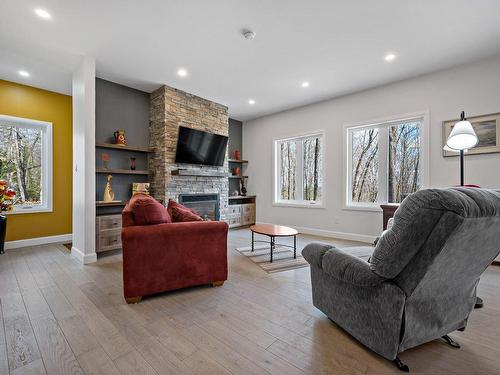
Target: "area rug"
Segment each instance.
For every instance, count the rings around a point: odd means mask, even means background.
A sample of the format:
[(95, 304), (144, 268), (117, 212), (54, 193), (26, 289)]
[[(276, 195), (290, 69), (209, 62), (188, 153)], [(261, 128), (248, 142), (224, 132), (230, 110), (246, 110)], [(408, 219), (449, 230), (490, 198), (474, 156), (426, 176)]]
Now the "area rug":
[(301, 256), (300, 251), (297, 251), (297, 258), (293, 259), (293, 249), (276, 245), (276, 246), (273, 252), (273, 263), (270, 262), (270, 248), (269, 244), (255, 244), (253, 253), (250, 246), (236, 248), (236, 250), (250, 259), (268, 273), (272, 273), (279, 272), (306, 267), (310, 264)]
[[(303, 258), (299, 249), (297, 249), (297, 258), (293, 259), (293, 250), (287, 247), (283, 247), (278, 244), (273, 252), (273, 263), (270, 262), (270, 249), (269, 244), (255, 244), (253, 253), (251, 250), (251, 246), (240, 247), (236, 248), (238, 252), (247, 257), (268, 273), (273, 273), (302, 268), (309, 266), (309, 263)], [(354, 246), (350, 247), (342, 248), (343, 251), (360, 258), (368, 261), (374, 248), (373, 246)]]

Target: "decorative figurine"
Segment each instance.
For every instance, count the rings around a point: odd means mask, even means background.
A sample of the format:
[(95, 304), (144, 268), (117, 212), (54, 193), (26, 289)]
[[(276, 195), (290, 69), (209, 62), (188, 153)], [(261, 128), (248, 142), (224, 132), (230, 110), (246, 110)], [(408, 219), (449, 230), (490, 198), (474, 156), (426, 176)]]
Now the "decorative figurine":
[(111, 183), (112, 175), (107, 175), (107, 180), (104, 191), (103, 201), (106, 202), (112, 202), (114, 201), (115, 195), (113, 191), (112, 192)]
[(120, 146), (124, 146), (128, 143), (126, 143), (125, 134), (125, 130), (118, 130), (114, 132), (115, 144)]
[(131, 157), (130, 160), (130, 169), (132, 170), (136, 170), (136, 159), (135, 157)]
[(246, 196), (247, 191), (245, 185), (244, 179), (243, 177), (240, 181), (241, 185), (241, 189), (240, 190), (241, 192), (241, 196)]
[(233, 168), (232, 172), (233, 176), (240, 176), (241, 174), (241, 169), (240, 167), (237, 167)]
[(103, 153), (101, 156), (103, 170), (104, 169), (108, 170), (109, 155), (108, 153)]
[(240, 150), (235, 150), (234, 153), (234, 159), (236, 160), (240, 160), (241, 156), (241, 154)]

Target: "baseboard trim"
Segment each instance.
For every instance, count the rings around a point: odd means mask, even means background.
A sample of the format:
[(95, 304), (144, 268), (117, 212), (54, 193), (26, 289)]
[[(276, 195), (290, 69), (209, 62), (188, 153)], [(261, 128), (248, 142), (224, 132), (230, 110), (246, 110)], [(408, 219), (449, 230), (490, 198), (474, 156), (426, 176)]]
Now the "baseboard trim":
[[(332, 238), (355, 241), (363, 242), (372, 244), (375, 240), (376, 236), (365, 235), (353, 233), (332, 231), (328, 230), (304, 227), (300, 227), (291, 225), (288, 226), (292, 227), (302, 234), (314, 235)], [(259, 222), (259, 224), (269, 224), (271, 223)]]
[(97, 260), (97, 255), (95, 252), (90, 254), (85, 254), (80, 250), (77, 248), (73, 246), (71, 249), (71, 255), (74, 257), (83, 264), (95, 263)]
[(6, 250), (26, 247), (53, 243), (57, 243), (72, 242), (72, 234), (63, 234), (65, 235), (60, 235), (41, 237), (20, 240), (10, 241), (5, 242), (5, 248)]

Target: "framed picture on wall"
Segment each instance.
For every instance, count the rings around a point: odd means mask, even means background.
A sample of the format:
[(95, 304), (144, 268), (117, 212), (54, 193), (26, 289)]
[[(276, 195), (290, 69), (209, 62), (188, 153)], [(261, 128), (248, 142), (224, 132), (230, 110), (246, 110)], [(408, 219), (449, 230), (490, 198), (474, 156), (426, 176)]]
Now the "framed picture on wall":
[[(500, 113), (470, 117), (466, 119), (471, 122), (475, 132), (479, 139), (479, 143), (473, 148), (467, 151), (466, 155), (494, 153), (500, 153)], [(455, 119), (443, 122), (442, 146), (444, 147), (451, 131), (453, 127), (460, 119)], [(443, 157), (459, 156), (459, 152), (454, 152), (443, 150)]]

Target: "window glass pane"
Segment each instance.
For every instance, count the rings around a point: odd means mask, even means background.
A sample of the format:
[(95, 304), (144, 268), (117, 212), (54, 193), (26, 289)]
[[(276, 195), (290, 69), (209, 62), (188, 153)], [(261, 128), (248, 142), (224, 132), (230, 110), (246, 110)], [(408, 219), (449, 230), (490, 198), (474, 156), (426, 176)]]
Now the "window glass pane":
[(322, 139), (319, 137), (315, 137), (311, 138), (307, 138), (303, 140), (303, 199), (309, 201), (321, 201), (322, 195), (322, 172), (323, 168), (322, 147)]
[(16, 199), (16, 205), (38, 205), (42, 203), (41, 200), (42, 154), (41, 150), (42, 144), (42, 130), (36, 129), (19, 127), (0, 122), (0, 179), (7, 181), (10, 186), (17, 192)]
[(297, 157), (297, 146), (295, 141), (286, 141), (278, 143), (279, 149), (280, 177), (279, 175), (280, 187), (280, 200), (293, 200), (297, 199), (296, 179)]
[(373, 128), (364, 130), (352, 130), (352, 160), (351, 181), (352, 185), (351, 198), (352, 202), (362, 202), (371, 203), (377, 201), (378, 191), (378, 146), (378, 129)]
[(394, 126), (389, 126), (389, 130), (388, 181), (388, 201), (391, 203), (400, 203), (405, 196), (420, 189), (421, 184), (420, 167), (420, 128), (421, 122), (416, 120)]

